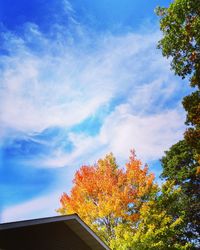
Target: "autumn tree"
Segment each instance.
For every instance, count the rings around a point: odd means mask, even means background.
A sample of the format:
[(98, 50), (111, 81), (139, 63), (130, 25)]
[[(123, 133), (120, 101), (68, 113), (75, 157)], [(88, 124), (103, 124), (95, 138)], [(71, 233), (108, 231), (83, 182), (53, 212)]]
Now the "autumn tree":
[(141, 218), (140, 209), (150, 198), (157, 191), (157, 187), (153, 182), (154, 178), (153, 174), (149, 174), (147, 165), (142, 168), (141, 161), (137, 159), (134, 152), (132, 152), (129, 161), (124, 168), (120, 168), (117, 164), (113, 154), (107, 155), (104, 159), (100, 159), (95, 165), (87, 166), (83, 166), (76, 172), (72, 188), (70, 194), (64, 193), (61, 197), (61, 207), (58, 211), (59, 213), (64, 214), (77, 213), (99, 236), (109, 244), (116, 238), (116, 228), (120, 226), (131, 229), (133, 233), (137, 231), (137, 224)]
[(181, 187), (182, 205), (185, 211), (185, 223), (186, 221), (185, 234), (181, 237), (186, 237), (190, 241), (197, 242), (199, 237), (200, 225), (199, 226), (200, 216), (200, 197), (199, 193), (200, 185), (200, 104), (200, 0), (175, 0), (168, 8), (157, 7), (157, 13), (160, 17), (160, 28), (163, 33), (163, 37), (159, 42), (158, 47), (162, 50), (163, 56), (171, 59), (171, 65), (172, 69), (175, 73), (189, 82), (194, 91), (183, 99), (183, 105), (186, 111), (187, 116), (186, 121), (187, 128), (184, 135), (184, 139), (174, 145), (167, 151), (162, 159), (163, 172), (162, 176), (168, 180), (174, 180), (176, 184)]
[(200, 87), (200, 63), (199, 65), (200, 57), (200, 36), (199, 32), (200, 28), (200, 7), (199, 0), (175, 0), (168, 8), (158, 7), (156, 11), (159, 16), (161, 17), (160, 22), (160, 28), (163, 33), (163, 38), (159, 42), (159, 48), (161, 48), (164, 56), (172, 58), (171, 66), (173, 71), (178, 75), (184, 78), (189, 75), (190, 79), (191, 86), (196, 86)]
[(111, 243), (112, 249), (121, 250), (126, 250), (130, 249), (139, 250), (158, 250), (180, 250), (193, 249), (193, 245), (183, 238), (180, 240), (182, 233), (184, 221), (184, 210), (182, 206), (181, 202), (179, 202), (181, 189), (175, 186), (173, 181), (166, 181), (158, 191), (158, 192), (153, 195), (148, 202), (144, 203), (143, 204), (140, 210), (140, 221), (138, 225), (137, 231), (135, 232), (129, 227), (125, 227), (120, 225), (115, 229), (116, 233), (116, 239), (112, 240)]
[(163, 38), (159, 42), (158, 47), (162, 50), (163, 56), (171, 59), (171, 65), (172, 69), (175, 73), (183, 78), (187, 78), (190, 84), (195, 90), (191, 95), (186, 96), (183, 100), (183, 105), (187, 113), (186, 125), (189, 125), (185, 134), (185, 138), (190, 145), (195, 149), (196, 153), (195, 157), (199, 160), (200, 158), (200, 31), (200, 4), (199, 0), (176, 0), (167, 8), (163, 8), (161, 7), (157, 8), (157, 14), (161, 17), (160, 22), (160, 28), (163, 33)]
[(172, 58), (171, 64), (173, 72), (183, 78), (187, 77), (190, 85), (196, 89), (191, 95), (186, 96), (183, 100), (183, 105), (187, 113), (187, 118), (186, 123), (189, 127), (185, 134), (185, 138), (193, 148), (194, 147), (198, 156), (200, 155), (200, 31), (200, 4), (199, 0), (176, 0), (167, 8), (157, 8), (157, 14), (161, 17), (160, 24), (161, 31), (163, 32), (163, 38), (159, 42), (158, 47), (161, 49), (164, 56)]

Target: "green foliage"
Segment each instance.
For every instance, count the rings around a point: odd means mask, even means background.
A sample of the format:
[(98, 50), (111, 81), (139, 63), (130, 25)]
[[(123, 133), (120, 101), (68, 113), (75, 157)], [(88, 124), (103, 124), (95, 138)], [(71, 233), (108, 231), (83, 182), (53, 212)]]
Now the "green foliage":
[(160, 41), (158, 46), (161, 48), (164, 56), (172, 58), (172, 68), (175, 72), (177, 74), (183, 78), (187, 76), (187, 75), (191, 75), (191, 86), (200, 86), (200, 52), (199, 54), (200, 46), (200, 5), (199, 0), (175, 0), (168, 8), (164, 8), (158, 7), (156, 11), (161, 18), (160, 25), (161, 30), (163, 33), (163, 37)]
[(197, 245), (200, 229), (200, 197), (199, 193), (200, 187), (200, 107), (200, 0), (174, 0), (174, 2), (170, 4), (169, 8), (164, 8), (158, 7), (156, 11), (160, 18), (160, 28), (163, 33), (163, 37), (159, 42), (158, 47), (162, 50), (163, 56), (171, 59), (171, 65), (172, 69), (175, 73), (183, 78), (187, 77), (192, 87), (195, 87), (195, 91), (183, 99), (183, 105), (187, 113), (186, 124), (188, 126), (184, 135), (184, 140), (181, 141), (172, 146), (165, 154), (161, 161), (162, 162), (163, 170), (162, 176), (168, 180), (174, 180), (177, 186), (181, 187), (180, 197), (180, 201), (185, 213), (184, 221), (185, 223), (182, 238), (184, 237), (188, 239), (188, 241), (194, 241)]
[(190, 126), (185, 133), (185, 138), (190, 146), (195, 150), (195, 156), (196, 160), (200, 160), (200, 91), (198, 90), (187, 96), (183, 99), (183, 105), (185, 109), (187, 112), (187, 117), (186, 124)]
[[(115, 240), (111, 242), (112, 249), (121, 250), (127, 250), (131, 249), (138, 250), (158, 250), (168, 250), (166, 249), (175, 250), (181, 250), (192, 249), (192, 244), (188, 243), (183, 238), (181, 241), (179, 235), (182, 235), (182, 230), (184, 222), (184, 213), (178, 201), (180, 196), (181, 189), (175, 187), (173, 182), (168, 181), (162, 186), (160, 195), (157, 194), (153, 197), (145, 204), (142, 207), (140, 211), (141, 215), (137, 230), (133, 230), (131, 225), (121, 225), (115, 229), (117, 236)], [(178, 216), (174, 217), (174, 214), (175, 209)]]
[(163, 33), (163, 38), (159, 42), (158, 47), (162, 50), (163, 56), (169, 57), (172, 59), (171, 63), (172, 69), (175, 73), (183, 78), (190, 76), (189, 82), (192, 87), (196, 87), (196, 91), (183, 99), (183, 105), (187, 113), (187, 117), (186, 124), (190, 126), (185, 133), (185, 138), (188, 142), (196, 151), (196, 158), (200, 160), (200, 89), (200, 0), (176, 0), (170, 4), (169, 8), (164, 8), (158, 7), (156, 11), (161, 18), (160, 21), (160, 28)]
[(192, 181), (192, 178), (194, 178), (196, 174), (196, 170), (198, 165), (197, 161), (194, 158), (194, 151), (188, 143), (184, 140), (182, 140), (172, 146), (169, 150), (165, 152), (165, 156), (161, 159), (161, 161), (163, 168), (162, 177), (163, 177), (170, 180), (175, 180), (175, 183), (179, 185), (184, 185), (185, 182)]
[(189, 82), (192, 87), (196, 87), (196, 91), (183, 99), (183, 105), (187, 113), (187, 118), (186, 123), (189, 127), (185, 134), (185, 138), (188, 142), (196, 151), (196, 158), (200, 160), (200, 89), (200, 0), (176, 0), (170, 4), (169, 8), (164, 8), (158, 7), (156, 11), (161, 18), (160, 21), (160, 28), (163, 33), (163, 38), (159, 42), (158, 47), (162, 50), (163, 56), (172, 58), (171, 65), (172, 69), (175, 73), (183, 78), (190, 76)]
[(165, 154), (161, 161), (162, 162), (163, 170), (162, 176), (168, 180), (174, 180), (177, 186), (181, 187), (180, 197), (179, 201), (185, 212), (185, 230), (183, 234), (189, 239), (196, 238), (200, 229), (199, 221), (200, 203), (200, 196), (199, 192), (200, 188), (200, 181), (199, 177), (198, 170), (199, 163), (195, 159), (195, 150), (187, 143), (188, 142), (184, 140), (180, 141), (171, 147)]

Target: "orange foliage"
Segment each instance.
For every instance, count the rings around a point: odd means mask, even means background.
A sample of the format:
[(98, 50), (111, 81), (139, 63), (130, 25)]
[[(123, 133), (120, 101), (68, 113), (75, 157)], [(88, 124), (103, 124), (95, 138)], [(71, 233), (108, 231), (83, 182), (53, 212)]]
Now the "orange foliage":
[(61, 198), (61, 207), (58, 211), (63, 214), (77, 213), (83, 220), (91, 226), (96, 222), (98, 224), (105, 225), (108, 231), (112, 231), (112, 227), (116, 226), (119, 221), (136, 222), (139, 218), (139, 210), (141, 206), (149, 197), (151, 193), (155, 191), (156, 187), (153, 183), (154, 178), (153, 174), (148, 174), (148, 168), (146, 165), (143, 169), (141, 162), (136, 157), (134, 151), (131, 151), (131, 155), (128, 163), (126, 164), (124, 169), (118, 167), (114, 157), (112, 154), (107, 155), (104, 159), (100, 159), (94, 166), (83, 166), (76, 172), (70, 195), (64, 193)]

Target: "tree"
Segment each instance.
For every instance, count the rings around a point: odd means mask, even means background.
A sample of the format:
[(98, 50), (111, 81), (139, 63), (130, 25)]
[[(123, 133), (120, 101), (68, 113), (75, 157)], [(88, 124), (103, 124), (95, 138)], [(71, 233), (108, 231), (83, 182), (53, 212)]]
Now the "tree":
[(176, 0), (167, 8), (157, 8), (157, 14), (161, 17), (160, 24), (160, 28), (163, 33), (163, 38), (159, 42), (158, 47), (162, 50), (163, 56), (172, 58), (171, 66), (175, 73), (183, 78), (189, 76), (189, 82), (192, 87), (196, 87), (196, 91), (189, 95), (183, 99), (183, 105), (187, 113), (187, 118), (186, 123), (189, 127), (185, 134), (185, 138), (196, 151), (196, 156), (200, 161), (200, 31), (200, 5), (199, 0)]
[(120, 226), (131, 228), (132, 232), (137, 231), (137, 224), (140, 218), (140, 210), (141, 208), (157, 190), (157, 186), (153, 182), (154, 178), (153, 174), (149, 174), (147, 165), (142, 168), (141, 162), (136, 157), (134, 151), (132, 151), (129, 162), (126, 164), (125, 168), (119, 168), (113, 155), (111, 154), (107, 155), (104, 159), (100, 159), (94, 166), (83, 166), (76, 173), (73, 182), (74, 184), (69, 195), (64, 193), (61, 198), (61, 208), (57, 211), (63, 214), (77, 213), (102, 239), (104, 239), (109, 245), (112, 240), (116, 238), (116, 228)]
[(171, 181), (173, 180), (177, 186), (181, 187), (180, 197), (181, 195), (183, 199), (180, 199), (181, 204), (184, 209), (185, 213), (185, 232), (182, 233), (190, 240), (197, 238), (200, 231), (200, 220), (199, 222), (200, 214), (200, 192), (199, 194), (200, 187), (199, 174), (197, 171), (199, 163), (195, 159), (194, 154), (195, 156), (195, 151), (184, 139), (172, 146), (169, 150), (165, 152), (165, 156), (161, 160), (163, 168), (162, 177), (166, 179)]
[(200, 87), (200, 32), (199, 34), (200, 26), (200, 7), (199, 0), (174, 0), (174, 2), (167, 8), (158, 7), (156, 11), (161, 18), (160, 23), (160, 28), (163, 33), (163, 38), (159, 42), (159, 46), (162, 50), (163, 56), (170, 57), (172, 58), (171, 66), (175, 73), (184, 78), (188, 75), (192, 76), (191, 77), (191, 85)]
[(186, 123), (189, 127), (185, 134), (185, 138), (196, 151), (196, 157), (200, 160), (200, 87), (200, 14), (200, 7), (199, 0), (176, 0), (167, 8), (157, 8), (157, 14), (161, 17), (160, 24), (161, 31), (163, 32), (163, 38), (159, 42), (158, 47), (162, 50), (163, 56), (172, 58), (171, 66), (175, 73), (183, 78), (190, 76), (189, 82), (192, 87), (196, 87), (196, 91), (189, 95), (183, 99), (183, 105), (187, 113), (187, 118)]
[(186, 96), (183, 100), (183, 105), (184, 107), (187, 112), (187, 117), (186, 124), (190, 127), (186, 129), (185, 135), (185, 139), (190, 146), (191, 146), (193, 150), (195, 150), (194, 158), (198, 161), (200, 161), (200, 91), (195, 91), (190, 95)]
[(198, 191), (200, 187), (200, 31), (200, 4), (199, 0), (176, 0), (167, 8), (157, 8), (157, 13), (160, 17), (160, 28), (163, 33), (163, 37), (159, 42), (158, 46), (162, 51), (164, 57), (171, 58), (171, 65), (172, 69), (175, 73), (183, 78), (187, 78), (191, 87), (195, 88), (194, 92), (183, 99), (183, 105), (187, 113), (186, 125), (188, 126), (185, 132), (183, 140), (174, 145), (167, 151), (162, 159), (163, 172), (162, 176), (168, 180), (175, 180), (176, 185), (180, 186), (183, 190), (179, 193), (182, 197), (182, 205), (185, 209), (186, 214), (185, 219), (186, 224), (185, 231), (185, 235), (190, 241), (194, 240), (196, 243), (199, 236), (199, 231), (200, 227), (199, 223), (200, 219), (200, 199)]
[[(140, 210), (140, 223), (138, 224), (138, 228), (136, 232), (133, 232), (130, 227), (124, 227), (120, 225), (116, 228), (116, 239), (111, 241), (111, 245), (113, 249), (120, 250), (126, 250), (130, 249), (139, 250), (158, 250), (180, 250), (193, 249), (192, 243), (188, 243), (186, 239), (180, 239), (182, 232), (184, 221), (184, 212), (179, 202), (181, 189), (175, 187), (174, 182), (166, 181), (162, 186), (158, 193), (151, 197), (149, 201), (143, 204)], [(176, 216), (173, 215), (176, 213)]]

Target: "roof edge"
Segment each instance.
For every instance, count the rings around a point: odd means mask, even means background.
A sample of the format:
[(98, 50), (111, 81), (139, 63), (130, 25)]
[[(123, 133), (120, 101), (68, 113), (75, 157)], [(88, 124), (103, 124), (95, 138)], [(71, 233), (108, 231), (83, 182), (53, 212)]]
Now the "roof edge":
[(37, 225), (45, 223), (49, 223), (63, 221), (75, 219), (77, 220), (80, 217), (76, 214), (69, 214), (71, 215), (66, 215), (58, 216), (48, 217), (32, 219), (19, 221), (10, 222), (2, 223), (0, 225), (0, 230), (5, 230), (13, 228), (24, 227), (33, 225)]
[(55, 216), (51, 217), (39, 218), (27, 220), (11, 222), (8, 222), (0, 224), (0, 231), (3, 230), (16, 229), (14, 228), (26, 227), (36, 225), (51, 223), (56, 222), (66, 222), (66, 225), (68, 221), (75, 220), (86, 230), (88, 234), (89, 234), (106, 250), (110, 250), (110, 249), (96, 234), (78, 215), (78, 214), (74, 213), (76, 214), (65, 215)]
[(92, 235), (95, 240), (98, 241), (99, 244), (103, 246), (106, 250), (110, 250), (110, 249), (99, 237), (84, 221), (83, 221), (77, 214), (76, 219), (84, 228), (88, 233)]

